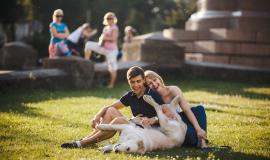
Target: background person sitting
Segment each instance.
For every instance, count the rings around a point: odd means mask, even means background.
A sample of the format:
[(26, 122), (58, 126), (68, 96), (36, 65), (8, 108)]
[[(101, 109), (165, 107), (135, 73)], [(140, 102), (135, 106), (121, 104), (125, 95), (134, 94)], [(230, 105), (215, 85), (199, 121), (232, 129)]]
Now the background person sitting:
[(135, 36), (137, 32), (136, 31), (133, 27), (129, 26), (126, 26), (124, 30), (125, 33), (124, 42), (129, 43), (131, 42), (133, 37)]
[(96, 29), (92, 29), (89, 23), (85, 23), (79, 27), (74, 31), (67, 37), (67, 42), (68, 47), (72, 52), (72, 54), (79, 56), (80, 56), (80, 51), (82, 51), (84, 47), (84, 44), (93, 36), (97, 33), (97, 31)]

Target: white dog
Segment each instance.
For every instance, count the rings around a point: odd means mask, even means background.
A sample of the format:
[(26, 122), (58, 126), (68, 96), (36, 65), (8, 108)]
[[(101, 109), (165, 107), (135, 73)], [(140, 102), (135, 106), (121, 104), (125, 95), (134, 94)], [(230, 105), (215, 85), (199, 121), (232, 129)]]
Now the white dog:
[(175, 117), (172, 119), (166, 116), (162, 111), (162, 105), (158, 105), (150, 95), (144, 95), (144, 100), (154, 107), (157, 113), (158, 119), (159, 117), (160, 129), (151, 127), (147, 128), (143, 128), (139, 126), (134, 123), (124, 124), (101, 124), (97, 126), (98, 129), (103, 130), (112, 130), (121, 132), (119, 139), (117, 143), (113, 145), (108, 145), (100, 149), (104, 152), (114, 151), (117, 152), (123, 152), (138, 153), (143, 154), (148, 151), (159, 149), (167, 149), (172, 148), (176, 146), (181, 146), (184, 141), (185, 136), (187, 128), (186, 124), (182, 120), (180, 116), (176, 112), (176, 107), (179, 100), (178, 96), (174, 98), (170, 104), (167, 104), (171, 110)]

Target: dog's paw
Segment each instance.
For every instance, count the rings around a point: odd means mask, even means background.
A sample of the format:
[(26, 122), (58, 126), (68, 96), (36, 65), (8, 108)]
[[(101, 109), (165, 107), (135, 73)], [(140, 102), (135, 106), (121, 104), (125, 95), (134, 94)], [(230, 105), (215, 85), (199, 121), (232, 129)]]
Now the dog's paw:
[(154, 101), (155, 100), (151, 97), (153, 96), (148, 95), (144, 95), (143, 98), (146, 102), (150, 103)]
[(148, 95), (144, 95), (143, 97), (144, 101), (145, 101), (153, 107), (155, 108), (159, 108), (157, 107), (159, 106), (156, 102), (152, 97), (153, 96)]
[(104, 153), (108, 153), (112, 151), (113, 150), (113, 146), (114, 145), (110, 144), (108, 145), (107, 145), (103, 147), (99, 147), (98, 150)]

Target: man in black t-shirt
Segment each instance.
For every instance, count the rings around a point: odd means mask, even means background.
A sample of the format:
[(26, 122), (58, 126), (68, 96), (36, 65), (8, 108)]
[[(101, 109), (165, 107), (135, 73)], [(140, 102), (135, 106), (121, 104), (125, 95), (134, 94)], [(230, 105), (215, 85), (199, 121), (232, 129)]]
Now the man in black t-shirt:
[(143, 100), (142, 96), (146, 94), (152, 96), (155, 101), (160, 104), (164, 104), (164, 103), (161, 97), (157, 92), (152, 90), (144, 85), (145, 83), (144, 70), (141, 68), (136, 66), (130, 68), (127, 72), (127, 79), (130, 86), (131, 90), (123, 96), (117, 101), (111, 105), (103, 108), (95, 115), (91, 122), (91, 125), (94, 129), (94, 131), (84, 138), (78, 141), (73, 142), (69, 143), (65, 143), (60, 146), (63, 148), (77, 148), (96, 143), (104, 140), (113, 137), (116, 132), (114, 131), (101, 131), (96, 129), (97, 124), (123, 124), (128, 123), (128, 119), (121, 114), (119, 110), (120, 109), (125, 107), (130, 106), (132, 113), (134, 117), (139, 115), (143, 117), (141, 117), (141, 125), (146, 126), (153, 125), (158, 123), (158, 119), (156, 116), (156, 112), (153, 107)]

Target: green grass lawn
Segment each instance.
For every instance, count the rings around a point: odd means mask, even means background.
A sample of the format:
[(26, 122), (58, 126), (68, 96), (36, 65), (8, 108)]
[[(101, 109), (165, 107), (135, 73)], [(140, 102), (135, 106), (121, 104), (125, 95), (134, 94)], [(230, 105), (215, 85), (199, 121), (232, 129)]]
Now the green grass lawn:
[[(206, 108), (208, 124), (208, 138), (211, 146), (217, 148), (207, 151), (203, 151), (192, 148), (175, 148), (168, 150), (151, 152), (144, 155), (126, 154), (114, 154), (116, 153), (103, 154), (97, 151), (97, 147), (110, 143), (116, 142), (117, 136), (112, 139), (84, 149), (64, 149), (60, 148), (61, 143), (80, 139), (91, 131), (89, 125), (89, 121), (98, 110), (102, 107), (110, 104), (119, 98), (130, 89), (125, 82), (117, 84), (116, 89), (97, 88), (86, 90), (13, 90), (2, 92), (0, 98), (0, 159), (78, 159), (82, 160), (91, 159), (95, 160), (106, 159), (183, 159), (270, 159), (270, 85), (264, 84), (209, 81), (205, 80), (201, 81), (189, 80), (175, 80), (169, 79), (167, 84), (172, 84), (179, 85), (184, 92), (191, 105), (202, 103)], [(122, 111), (125, 115), (132, 115), (127, 108)], [(223, 145), (230, 146), (232, 149), (223, 149), (218, 147)]]

